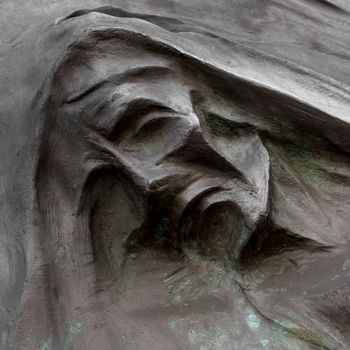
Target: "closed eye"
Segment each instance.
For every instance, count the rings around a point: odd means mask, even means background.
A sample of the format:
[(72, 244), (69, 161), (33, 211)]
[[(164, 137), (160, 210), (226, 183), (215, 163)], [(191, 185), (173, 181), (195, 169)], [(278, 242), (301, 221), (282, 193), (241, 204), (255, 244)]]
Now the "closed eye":
[(144, 121), (134, 134), (134, 137), (138, 139), (152, 138), (152, 137), (160, 134), (168, 127), (170, 127), (178, 120), (182, 118), (178, 116), (169, 116), (165, 115), (161, 116), (156, 116), (152, 115), (152, 117), (148, 120)]
[(140, 120), (152, 114), (157, 113), (176, 113), (173, 109), (158, 102), (154, 100), (141, 98), (128, 103), (127, 106), (121, 106), (115, 120), (110, 132), (108, 134), (107, 138), (112, 141), (120, 141), (123, 135), (127, 133), (132, 133), (137, 127), (140, 122)]

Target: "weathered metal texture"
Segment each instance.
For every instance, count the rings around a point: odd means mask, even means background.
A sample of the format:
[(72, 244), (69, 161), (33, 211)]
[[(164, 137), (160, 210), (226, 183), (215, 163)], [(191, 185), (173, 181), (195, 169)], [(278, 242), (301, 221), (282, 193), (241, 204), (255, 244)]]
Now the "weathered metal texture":
[(345, 1), (308, 0), (130, 1), (13, 1), (1, 4), (0, 95), (0, 312), (1, 348), (14, 350), (123, 349), (218, 349), (350, 349), (349, 281), (350, 221), (350, 137), (349, 4)]

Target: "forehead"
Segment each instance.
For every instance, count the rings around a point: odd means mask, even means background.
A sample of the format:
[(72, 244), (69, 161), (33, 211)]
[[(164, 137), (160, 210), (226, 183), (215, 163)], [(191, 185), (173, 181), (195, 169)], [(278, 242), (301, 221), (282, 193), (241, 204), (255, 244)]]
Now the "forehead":
[(84, 98), (88, 95), (93, 94), (97, 91), (107, 91), (113, 89), (117, 95), (133, 97), (156, 98), (162, 103), (178, 109), (189, 103), (189, 87), (186, 83), (186, 79), (179, 64), (175, 59), (161, 53), (153, 52), (134, 44), (117, 39), (98, 42), (88, 50), (77, 47), (72, 50), (68, 59), (62, 64), (55, 77), (55, 90), (59, 91), (63, 101), (74, 102)]
[[(155, 38), (141, 39), (133, 32), (133, 37), (127, 39), (113, 31), (113, 37), (104, 38), (105, 33), (100, 34), (100, 38), (79, 44), (75, 44), (70, 48), (68, 57), (56, 72), (54, 83), (54, 99), (60, 103), (94, 91), (94, 87), (104, 80), (120, 89), (124, 85), (122, 95), (148, 97), (148, 93), (175, 109), (185, 106), (187, 111), (190, 105), (189, 90), (194, 86), (201, 96), (205, 95), (205, 100), (210, 108), (218, 109), (219, 113), (239, 121), (249, 122), (275, 134), (294, 137), (289, 131), (291, 130), (329, 139), (343, 149), (348, 149), (349, 145), (348, 131), (349, 127), (344, 122), (342, 117), (336, 118), (324, 112), (320, 102), (330, 99), (321, 99), (323, 92), (315, 88), (317, 80), (311, 79), (309, 85), (294, 89), (299, 78), (296, 72), (287, 72), (284, 78), (280, 79), (280, 67), (262, 65), (258, 62), (252, 62), (249, 56), (242, 57), (237, 66), (232, 66), (237, 75), (216, 68), (215, 58), (221, 50), (210, 50), (209, 45), (204, 51), (200, 50), (200, 59), (193, 57), (185, 51), (177, 52), (174, 42), (173, 47), (163, 46), (162, 42)], [(340, 104), (336, 115), (342, 114), (344, 108)], [(339, 99), (332, 97), (332, 101), (338, 105)], [(327, 102), (327, 109), (335, 107)], [(260, 80), (266, 82), (266, 86), (260, 84)], [(213, 57), (206, 56), (209, 51)], [(256, 77), (256, 68), (260, 73)], [(119, 80), (120, 76), (128, 78)], [(161, 74), (158, 69), (164, 69)], [(315, 95), (318, 99), (310, 98)], [(192, 52), (188, 46), (187, 51)], [(244, 72), (245, 78), (241, 77)], [(112, 78), (117, 75), (117, 79)]]

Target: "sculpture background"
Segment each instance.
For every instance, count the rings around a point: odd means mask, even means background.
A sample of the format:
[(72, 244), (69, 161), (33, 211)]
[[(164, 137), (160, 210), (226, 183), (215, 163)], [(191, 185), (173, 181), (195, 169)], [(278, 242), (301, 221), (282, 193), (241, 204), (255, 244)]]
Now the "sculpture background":
[(163, 1), (111, 2), (29, 1), (24, 4), (13, 1), (2, 5), (1, 94), (1, 340), (3, 349), (236, 349), (349, 349), (349, 133), (348, 6), (345, 1), (279, 1), (189, 2)]

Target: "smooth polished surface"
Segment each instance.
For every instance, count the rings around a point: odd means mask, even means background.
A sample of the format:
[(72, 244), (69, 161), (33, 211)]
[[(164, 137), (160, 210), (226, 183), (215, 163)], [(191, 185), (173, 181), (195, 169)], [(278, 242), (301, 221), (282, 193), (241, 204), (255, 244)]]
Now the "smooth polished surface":
[(0, 93), (0, 313), (1, 348), (13, 350), (124, 349), (191, 349), (195, 350), (264, 349), (350, 349), (350, 231), (350, 133), (349, 6), (346, 0), (267, 0), (205, 1), (156, 0), (120, 1), (27, 1), (23, 3), (14, 0), (1, 3)]

